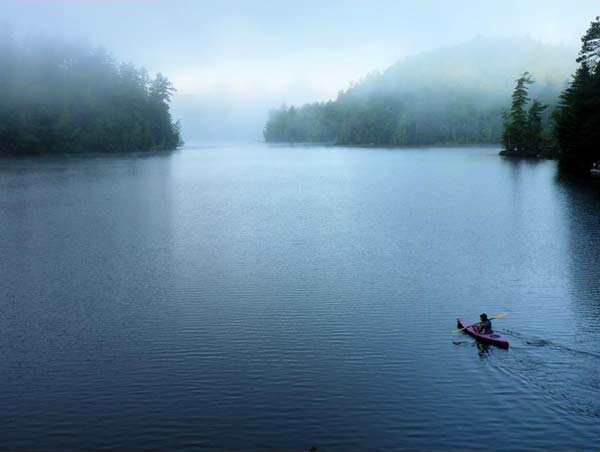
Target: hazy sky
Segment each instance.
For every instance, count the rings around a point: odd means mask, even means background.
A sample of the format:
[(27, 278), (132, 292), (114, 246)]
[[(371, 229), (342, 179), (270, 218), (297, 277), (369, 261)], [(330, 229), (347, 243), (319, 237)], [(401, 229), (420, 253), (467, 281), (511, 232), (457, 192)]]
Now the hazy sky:
[(120, 60), (132, 61), (152, 72), (162, 71), (174, 82), (179, 91), (175, 103), (175, 113), (181, 113), (192, 104), (207, 105), (219, 102), (230, 116), (260, 113), (283, 102), (297, 103), (334, 97), (337, 91), (370, 71), (383, 68), (407, 55), (432, 48), (463, 42), (478, 36), (528, 36), (548, 43), (563, 43), (578, 48), (579, 39), (595, 16), (600, 14), (600, 0), (410, 0), (303, 0), (216, 0), (212, 1), (168, 0), (0, 0), (0, 26), (9, 26), (18, 34), (51, 34), (104, 46)]

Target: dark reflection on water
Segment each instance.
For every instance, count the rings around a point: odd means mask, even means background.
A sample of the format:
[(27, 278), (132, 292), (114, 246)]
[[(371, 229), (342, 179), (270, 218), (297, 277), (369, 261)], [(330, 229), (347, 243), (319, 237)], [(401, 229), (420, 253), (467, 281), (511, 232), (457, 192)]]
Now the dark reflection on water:
[[(464, 450), (464, 444), (486, 444), (486, 450), (596, 450), (599, 438), (600, 195), (593, 189), (556, 177), (556, 163), (500, 159), (492, 148), (383, 150), (369, 149), (268, 147), (259, 145), (193, 149), (167, 155), (0, 160), (0, 450), (307, 450), (314, 444), (321, 450)], [(465, 334), (452, 335), (457, 315), (475, 319), (484, 311), (492, 315), (507, 311), (510, 315), (493, 323), (512, 342), (509, 351), (479, 344)]]
[(490, 352), (490, 345), (479, 342), (475, 342), (475, 343), (477, 347), (480, 358), (484, 359), (484, 358), (488, 357), (488, 356)]

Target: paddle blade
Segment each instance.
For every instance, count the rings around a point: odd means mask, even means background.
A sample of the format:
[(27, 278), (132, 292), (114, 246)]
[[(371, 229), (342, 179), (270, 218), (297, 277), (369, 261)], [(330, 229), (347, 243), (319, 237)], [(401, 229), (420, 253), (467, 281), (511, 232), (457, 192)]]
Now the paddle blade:
[(463, 331), (467, 328), (465, 327), (455, 330), (452, 332), (453, 334), (456, 333)]
[(493, 317), (493, 319), (497, 319), (505, 317), (508, 315), (508, 312), (504, 312), (504, 313), (499, 314)]

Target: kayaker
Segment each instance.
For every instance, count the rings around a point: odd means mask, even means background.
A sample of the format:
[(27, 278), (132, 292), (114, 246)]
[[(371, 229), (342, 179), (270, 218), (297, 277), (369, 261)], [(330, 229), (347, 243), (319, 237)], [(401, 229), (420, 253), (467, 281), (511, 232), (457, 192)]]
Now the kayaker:
[(484, 334), (488, 334), (492, 333), (492, 324), (491, 320), (488, 319), (487, 314), (483, 313), (480, 316), (480, 324), (478, 325), (474, 325), (473, 328), (476, 332)]

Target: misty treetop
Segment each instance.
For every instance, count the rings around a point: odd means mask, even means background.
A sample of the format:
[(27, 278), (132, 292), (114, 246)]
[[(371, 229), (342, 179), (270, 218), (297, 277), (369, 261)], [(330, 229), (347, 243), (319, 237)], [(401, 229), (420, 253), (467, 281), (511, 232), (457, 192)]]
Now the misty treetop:
[[(329, 142), (341, 144), (412, 145), (501, 143), (503, 129), (503, 111), (510, 96), (515, 73), (521, 73), (528, 69), (539, 76), (540, 82), (533, 89), (534, 94), (545, 104), (555, 104), (573, 66), (566, 48), (549, 46), (527, 39), (496, 40), (480, 38), (465, 44), (433, 51), (407, 58), (383, 71), (374, 73), (339, 94), (334, 101), (279, 108), (271, 113), (264, 130), (264, 139), (269, 142)], [(545, 134), (549, 133), (549, 113), (540, 108), (541, 125)]]
[(595, 165), (600, 168), (600, 18), (596, 17), (581, 40), (582, 45), (577, 62), (581, 64), (576, 71), (568, 88), (562, 93), (559, 106), (554, 113), (556, 139), (560, 149), (560, 161), (563, 168), (569, 171), (590, 176), (590, 169)]
[(0, 36), (0, 152), (12, 154), (46, 153), (57, 152), (116, 151), (172, 149), (181, 144), (179, 124), (173, 122), (169, 109), (170, 100), (175, 89), (169, 80), (160, 73), (152, 79), (145, 70), (128, 63), (118, 64), (111, 54), (102, 49), (58, 41), (37, 39), (18, 42), (10, 36)]

